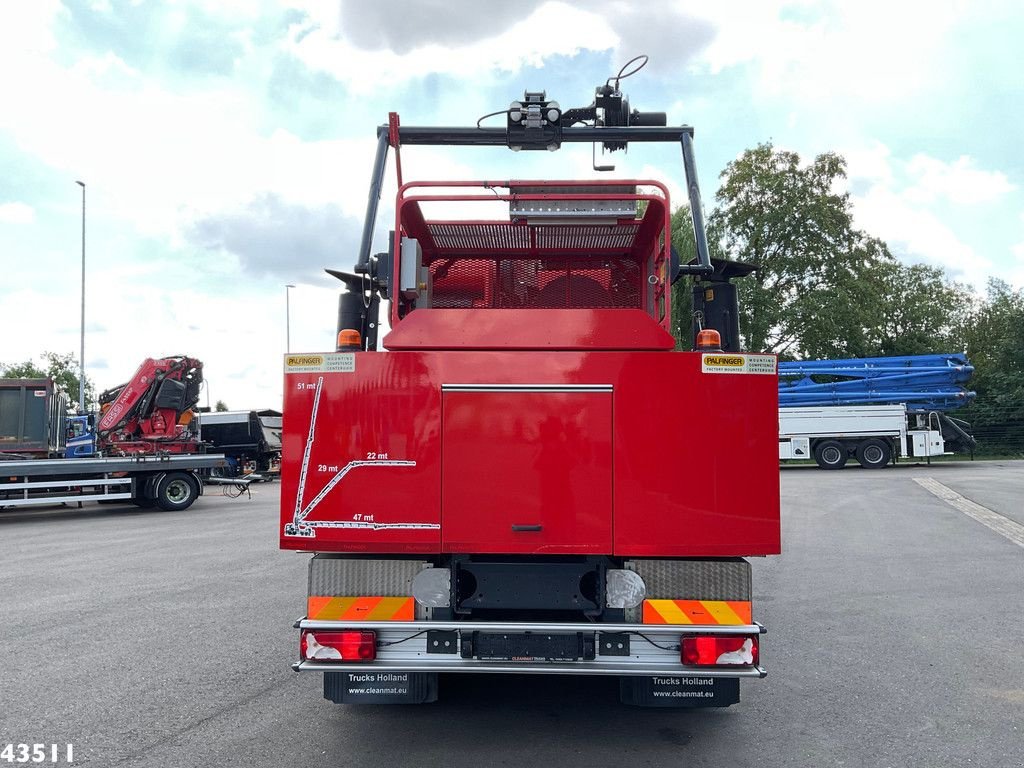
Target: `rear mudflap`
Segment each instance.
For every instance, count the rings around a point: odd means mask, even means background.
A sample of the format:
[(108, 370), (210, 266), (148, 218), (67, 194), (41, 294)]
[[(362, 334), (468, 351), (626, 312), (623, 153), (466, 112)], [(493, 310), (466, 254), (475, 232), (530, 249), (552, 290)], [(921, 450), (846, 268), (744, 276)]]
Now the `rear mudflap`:
[(438, 673), (395, 672), (368, 669), (358, 672), (324, 672), (324, 698), (335, 703), (344, 704), (419, 704), (436, 702), (438, 695)]

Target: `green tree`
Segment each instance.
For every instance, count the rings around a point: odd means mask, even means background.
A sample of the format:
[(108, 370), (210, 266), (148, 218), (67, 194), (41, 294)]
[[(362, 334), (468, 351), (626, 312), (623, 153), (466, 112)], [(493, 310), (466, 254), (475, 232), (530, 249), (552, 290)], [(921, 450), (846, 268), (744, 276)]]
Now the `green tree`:
[(873, 306), (877, 306), (879, 314), (876, 322), (868, 330), (870, 353), (881, 355), (908, 355), (962, 351), (964, 347), (962, 331), (975, 303), (973, 294), (967, 287), (950, 281), (943, 268), (921, 264), (906, 265), (894, 260), (881, 261), (869, 277), (876, 295)]
[[(21, 363), (0, 365), (0, 372), (4, 377), (17, 378), (52, 378), (58, 388), (66, 394), (72, 403), (77, 403), (79, 395), (79, 362), (72, 353), (61, 354), (52, 352), (44, 352), (39, 356), (44, 365), (38, 367), (30, 360)], [(87, 410), (96, 408), (96, 394), (94, 385), (87, 375), (85, 381), (85, 401)]]
[[(671, 322), (673, 335), (675, 336), (677, 349), (688, 350), (692, 349), (691, 326), (692, 298), (692, 280), (683, 275), (672, 287), (671, 300)], [(679, 256), (682, 265), (696, 258), (696, 247), (689, 207), (684, 205), (676, 209), (671, 218), (671, 241)]]
[(774, 149), (771, 144), (761, 144), (728, 165), (721, 175), (722, 183), (716, 197), (717, 207), (709, 218), (709, 237), (727, 258), (755, 263), (759, 269), (739, 282), (741, 331), (747, 349), (774, 351), (786, 357), (836, 357), (861, 355), (871, 351), (867, 333), (878, 314), (878, 293), (866, 279), (880, 264), (893, 260), (883, 243), (853, 228), (849, 195), (836, 191), (845, 176), (845, 160), (835, 153), (823, 153), (805, 166), (797, 153)]
[(225, 412), (229, 410), (227, 404), (222, 400), (217, 400), (213, 409), (217, 412)]
[(37, 366), (30, 360), (16, 364), (3, 364), (0, 368), (0, 373), (3, 377), (10, 378), (47, 378), (47, 373), (42, 369)]
[(961, 414), (973, 424), (982, 451), (1024, 454), (1024, 291), (1012, 289), (1005, 281), (993, 279), (988, 282), (986, 298), (977, 301), (962, 320), (959, 336), (975, 371), (969, 387), (978, 393), (975, 402)]

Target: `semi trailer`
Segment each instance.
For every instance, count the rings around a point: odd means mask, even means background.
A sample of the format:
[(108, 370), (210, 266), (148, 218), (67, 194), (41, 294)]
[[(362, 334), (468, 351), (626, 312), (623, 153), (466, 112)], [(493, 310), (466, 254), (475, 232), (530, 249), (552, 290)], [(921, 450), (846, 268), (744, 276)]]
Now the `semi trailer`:
[[(750, 559), (780, 553), (776, 358), (725, 345), (709, 319), (697, 330), (695, 352), (676, 351), (671, 325), (671, 286), (678, 278), (710, 279), (716, 269), (708, 256), (690, 126), (666, 126), (665, 114), (633, 111), (618, 85), (624, 71), (598, 88), (591, 106), (564, 110), (542, 92), (528, 92), (505, 110), (503, 127), (404, 127), (395, 113), (377, 131), (377, 149), (362, 237), (354, 272), (327, 270), (342, 281), (335, 348), (285, 356), (280, 547), (310, 554), (305, 613), (296, 623), (297, 672), (322, 674), (325, 699), (341, 703), (423, 703), (437, 699), (439, 673), (602, 675), (618, 678), (622, 702), (648, 706), (727, 706), (739, 701), (739, 681), (762, 678), (762, 624), (756, 620)], [(400, 154), (421, 145), (550, 150), (579, 142), (612, 151), (650, 141), (680, 147), (699, 259), (681, 265), (671, 243), (671, 203), (665, 183), (654, 179), (500, 179), (486, 169), (473, 181), (403, 179)], [(385, 250), (372, 252), (381, 187), (390, 152), (399, 185)], [(381, 307), (386, 307), (390, 331), (378, 341)], [(504, 215), (473, 213), (497, 202)]]

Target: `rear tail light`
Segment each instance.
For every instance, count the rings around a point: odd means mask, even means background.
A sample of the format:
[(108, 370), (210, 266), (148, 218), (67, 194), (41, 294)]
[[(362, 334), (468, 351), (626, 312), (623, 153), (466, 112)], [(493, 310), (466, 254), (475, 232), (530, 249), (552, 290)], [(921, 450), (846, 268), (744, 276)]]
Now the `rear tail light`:
[(758, 636), (695, 635), (681, 637), (681, 663), (690, 666), (757, 666), (759, 659)]
[(376, 656), (376, 633), (372, 631), (325, 631), (321, 632), (303, 631), (300, 643), (300, 652), (303, 659), (313, 661), (373, 661)]

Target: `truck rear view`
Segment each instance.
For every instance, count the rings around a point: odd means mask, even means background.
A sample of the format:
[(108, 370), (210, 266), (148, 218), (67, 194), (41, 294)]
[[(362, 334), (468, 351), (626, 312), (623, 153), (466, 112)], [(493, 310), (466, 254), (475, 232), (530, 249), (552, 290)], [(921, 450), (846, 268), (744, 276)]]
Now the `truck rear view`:
[[(299, 621), (299, 671), (323, 672), (325, 697), (336, 702), (419, 703), (436, 699), (439, 673), (592, 674), (620, 677), (623, 702), (655, 706), (727, 706), (738, 701), (739, 679), (764, 677), (747, 557), (777, 554), (780, 546), (775, 357), (721, 349), (713, 333), (701, 334), (702, 351), (677, 352), (671, 330), (671, 284), (678, 278), (710, 274), (692, 151), (692, 128), (665, 126), (664, 115), (631, 112), (616, 83), (598, 88), (594, 106), (566, 111), (536, 92), (510, 105), (505, 128), (415, 128), (400, 126), (396, 115), (381, 129), (362, 248), (354, 274), (343, 274), (337, 351), (286, 356), (280, 547), (311, 552), (306, 616)], [(401, 178), (400, 151), (410, 145), (502, 145), (523, 149), (552, 149), (569, 142), (603, 143), (608, 150), (643, 141), (673, 142), (682, 147), (699, 254), (697, 264), (679, 265), (671, 246), (671, 205), (665, 184), (655, 180), (527, 180), (408, 181)], [(388, 252), (370, 255), (380, 183), (388, 150), (394, 150), (400, 182)], [(379, 306), (388, 306), (389, 331), (378, 348)]]

